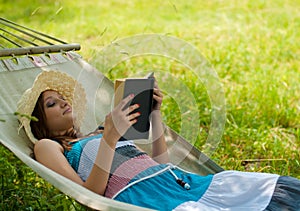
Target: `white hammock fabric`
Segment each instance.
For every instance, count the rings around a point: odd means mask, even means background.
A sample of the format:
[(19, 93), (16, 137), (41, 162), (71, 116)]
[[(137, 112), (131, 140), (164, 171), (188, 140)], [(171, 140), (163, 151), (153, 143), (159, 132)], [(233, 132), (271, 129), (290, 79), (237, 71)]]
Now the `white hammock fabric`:
[[(15, 58), (7, 58), (0, 60), (0, 84), (1, 96), (0, 119), (6, 120), (4, 122), (0, 121), (0, 142), (11, 151), (20, 159), (42, 177), (64, 193), (81, 203), (91, 208), (99, 210), (150, 210), (147, 209), (109, 199), (94, 193), (45, 167), (32, 158), (32, 145), (22, 129), (18, 132), (19, 123), (14, 113), (15, 112), (17, 103), (23, 92), (31, 86), (35, 78), (41, 71), (53, 69), (65, 72), (71, 75), (79, 81), (83, 85), (86, 90), (88, 101), (88, 111), (82, 129), (83, 133), (90, 132), (103, 122), (105, 115), (110, 112), (113, 98), (113, 83), (101, 73), (86, 62), (77, 54), (72, 52), (33, 56), (26, 56)], [(166, 127), (166, 135), (172, 162), (189, 171), (195, 172), (204, 175), (221, 171), (223, 170), (210, 159), (195, 148), (169, 128)], [(150, 145), (142, 142), (142, 148), (149, 151)]]

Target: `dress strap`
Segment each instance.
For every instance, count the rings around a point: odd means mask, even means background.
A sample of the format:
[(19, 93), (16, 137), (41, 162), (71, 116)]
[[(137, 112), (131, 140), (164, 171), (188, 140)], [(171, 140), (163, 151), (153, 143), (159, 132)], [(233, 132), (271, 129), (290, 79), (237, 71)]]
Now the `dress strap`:
[(119, 194), (132, 186), (147, 179), (149, 179), (159, 175), (167, 171), (169, 171), (171, 174), (175, 179), (177, 183), (178, 184), (187, 190), (191, 189), (190, 188), (190, 185), (186, 182), (179, 178), (178, 177), (174, 172), (173, 170), (176, 169), (186, 172), (186, 171), (170, 163), (166, 164), (165, 163), (165, 167), (147, 176), (145, 176), (134, 181), (130, 183), (116, 193), (112, 198), (112, 199), (116, 198)]

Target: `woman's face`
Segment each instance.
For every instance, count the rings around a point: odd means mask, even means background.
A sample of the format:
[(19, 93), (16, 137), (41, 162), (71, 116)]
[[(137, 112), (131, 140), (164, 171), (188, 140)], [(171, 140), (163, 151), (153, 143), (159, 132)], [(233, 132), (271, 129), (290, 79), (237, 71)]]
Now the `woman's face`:
[(46, 124), (48, 129), (52, 135), (61, 135), (65, 133), (65, 132), (73, 127), (73, 121), (72, 108), (69, 104), (58, 92), (50, 90), (43, 92), (43, 105), (45, 113), (46, 120)]

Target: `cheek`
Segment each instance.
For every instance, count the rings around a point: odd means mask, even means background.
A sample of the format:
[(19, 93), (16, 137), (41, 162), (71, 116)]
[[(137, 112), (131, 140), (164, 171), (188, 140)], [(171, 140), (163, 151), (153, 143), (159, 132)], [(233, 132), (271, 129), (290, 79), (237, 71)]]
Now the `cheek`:
[(56, 110), (55, 108), (49, 108), (45, 110), (46, 123), (48, 127), (48, 128), (52, 128), (53, 126), (53, 125), (57, 124), (57, 122), (59, 118), (60, 115), (59, 114)]
[(62, 115), (60, 109), (52, 108), (50, 108), (45, 111), (46, 121), (46, 123), (48, 130), (52, 131), (63, 130), (68, 129), (73, 126), (73, 122), (72, 115)]

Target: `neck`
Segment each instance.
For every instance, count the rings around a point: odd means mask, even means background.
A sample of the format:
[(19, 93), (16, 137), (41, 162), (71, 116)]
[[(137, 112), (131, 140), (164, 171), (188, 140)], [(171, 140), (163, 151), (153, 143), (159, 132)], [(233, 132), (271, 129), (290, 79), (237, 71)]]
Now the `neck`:
[(73, 127), (67, 130), (55, 131), (51, 133), (51, 137), (55, 137), (66, 136), (73, 136), (71, 135), (76, 134), (76, 132)]

